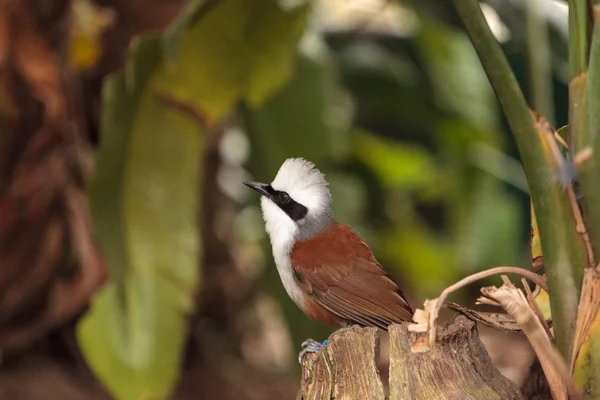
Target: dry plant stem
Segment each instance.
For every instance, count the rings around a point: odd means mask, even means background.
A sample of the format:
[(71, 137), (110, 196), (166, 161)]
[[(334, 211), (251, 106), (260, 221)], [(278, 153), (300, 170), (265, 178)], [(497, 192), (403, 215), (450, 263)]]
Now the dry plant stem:
[(501, 307), (501, 304), (494, 300), (485, 296), (480, 296), (476, 301), (475, 305), (489, 305), (494, 306)]
[(581, 167), (585, 165), (586, 163), (590, 161), (594, 153), (593, 149), (591, 147), (587, 147), (577, 153), (574, 157), (574, 162), (577, 167)]
[(569, 150), (569, 147), (566, 141), (559, 135), (557, 131), (554, 132), (554, 137), (557, 142), (566, 150)]
[(529, 305), (542, 325), (550, 341), (554, 344), (554, 339), (547, 322), (542, 313), (536, 301), (534, 296), (529, 287), (526, 280), (522, 277), (521, 282)]
[(521, 268), (509, 266), (500, 266), (488, 270), (473, 274), (465, 278), (443, 290), (439, 297), (434, 300), (434, 306), (432, 310), (429, 310), (429, 347), (433, 348), (435, 344), (436, 334), (436, 321), (438, 317), (440, 309), (449, 294), (465, 286), (487, 277), (499, 274), (515, 274), (528, 279), (542, 288), (547, 291), (548, 289), (545, 279), (540, 275), (528, 270)]
[(581, 235), (585, 245), (588, 264), (589, 267), (595, 265), (595, 259), (590, 237), (584, 222), (583, 217), (581, 213), (572, 184), (569, 184), (566, 189), (569, 197), (569, 199), (572, 209), (576, 223), (576, 228), (577, 232)]
[[(569, 182), (566, 187), (566, 190), (571, 208), (575, 220), (576, 226), (575, 226), (577, 233), (581, 236), (585, 246), (587, 258), (588, 266), (592, 266), (595, 265), (594, 254), (590, 237), (584, 222), (582, 214), (577, 201), (572, 182)], [(565, 168), (564, 161), (556, 142), (554, 139), (554, 135), (555, 131), (550, 132), (550, 131), (543, 129), (544, 136), (555, 160), (556, 167), (560, 169)]]
[(528, 304), (522, 291), (518, 289), (503, 275), (504, 286), (498, 288), (494, 287), (482, 288), (482, 293), (487, 296), (499, 302), (502, 306), (519, 324), (528, 338), (538, 358), (546, 376), (555, 399), (567, 399), (567, 391), (570, 399), (583, 399), (582, 395), (576, 387), (570, 376), (566, 363), (558, 351), (556, 347), (552, 345), (540, 322)]

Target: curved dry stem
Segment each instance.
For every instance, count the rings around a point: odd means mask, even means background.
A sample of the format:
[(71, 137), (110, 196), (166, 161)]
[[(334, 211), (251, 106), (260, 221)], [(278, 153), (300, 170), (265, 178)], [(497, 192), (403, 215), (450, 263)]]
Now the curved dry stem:
[(439, 312), (447, 297), (456, 290), (482, 279), (495, 275), (504, 274), (513, 274), (518, 275), (527, 279), (539, 286), (544, 290), (548, 291), (546, 280), (540, 275), (531, 271), (522, 268), (510, 266), (500, 266), (484, 271), (479, 272), (468, 276), (443, 290), (439, 297), (433, 300), (433, 305), (430, 307), (431, 302), (425, 305), (426, 309), (432, 308), (429, 310), (429, 318), (428, 322), (429, 328), (429, 347), (433, 348), (436, 336), (436, 322)]

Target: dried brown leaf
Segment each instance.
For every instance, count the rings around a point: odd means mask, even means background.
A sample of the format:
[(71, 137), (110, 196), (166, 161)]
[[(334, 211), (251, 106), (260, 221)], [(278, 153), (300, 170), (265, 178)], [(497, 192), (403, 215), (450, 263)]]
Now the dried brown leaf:
[(525, 296), (521, 290), (516, 288), (507, 278), (503, 276), (504, 285), (499, 288), (495, 287), (482, 288), (481, 290), (484, 295), (498, 301), (502, 306), (515, 320), (522, 328), (529, 340), (539, 360), (552, 392), (555, 399), (567, 399), (567, 392), (572, 399), (578, 399), (582, 396), (572, 381), (565, 362), (556, 348), (551, 341), (539, 320), (529, 305)]
[[(419, 310), (414, 314), (420, 313), (420, 318), (427, 317), (427, 329), (423, 329), (424, 321), (416, 320), (417, 326), (408, 327), (410, 332), (419, 332), (414, 338), (412, 347), (415, 352), (427, 351), (435, 346), (438, 312), (448, 296), (455, 291), (478, 280), (491, 276), (501, 274), (515, 274), (527, 278), (541, 287), (547, 290), (546, 280), (543, 277), (531, 271), (516, 267), (506, 266), (502, 266), (473, 274), (444, 289), (438, 298), (431, 300), (427, 299), (424, 303), (424, 313)], [(422, 344), (422, 336), (428, 335), (427, 345)]]

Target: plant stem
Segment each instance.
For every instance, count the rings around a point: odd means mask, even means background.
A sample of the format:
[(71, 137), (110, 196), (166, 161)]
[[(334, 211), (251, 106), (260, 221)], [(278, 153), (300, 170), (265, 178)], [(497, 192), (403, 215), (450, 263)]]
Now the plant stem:
[(600, 183), (600, 30), (598, 26), (600, 15), (600, 4), (596, 4), (593, 8), (596, 25), (593, 34), (590, 53), (589, 70), (586, 89), (587, 101), (587, 136), (588, 140), (587, 145), (593, 148), (593, 152), (592, 160), (579, 167), (581, 179), (581, 186), (583, 194), (583, 203), (586, 214), (586, 224), (592, 240), (592, 245), (595, 251), (596, 257), (600, 256), (600, 192), (597, 187)]
[(544, 142), (543, 136), (535, 128), (541, 129), (540, 123), (533, 120), (523, 95), (508, 63), (499, 45), (488, 27), (477, 0), (455, 0), (455, 6), (471, 39), (509, 123), (519, 150), (537, 217), (549, 286), (553, 321), (558, 346), (563, 356), (568, 357), (571, 345), (583, 270), (586, 260), (583, 244), (575, 229), (575, 223), (566, 193), (559, 188), (556, 182), (557, 167)]
[(588, 52), (588, 41), (587, 0), (569, 0), (569, 59), (570, 73), (571, 77), (587, 70)]
[(571, 158), (574, 159), (574, 156), (584, 148), (591, 145), (591, 139), (590, 132), (587, 126), (587, 93), (588, 41), (588, 15), (587, 0), (569, 0), (569, 61), (570, 69), (569, 92), (569, 145)]

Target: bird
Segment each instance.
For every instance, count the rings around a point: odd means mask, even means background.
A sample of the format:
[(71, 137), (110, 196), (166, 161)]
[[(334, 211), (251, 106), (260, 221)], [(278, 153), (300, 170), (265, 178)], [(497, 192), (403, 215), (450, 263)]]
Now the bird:
[[(399, 286), (377, 261), (370, 248), (351, 227), (336, 221), (332, 209), (333, 200), (324, 174), (311, 162), (303, 158), (288, 158), (282, 164), (273, 181), (269, 184), (251, 181), (242, 182), (260, 194), (262, 214), (271, 244), (273, 257), (283, 285), (288, 295), (308, 317), (322, 324), (338, 327), (357, 325), (364, 327), (376, 327), (386, 330), (392, 323), (412, 322), (413, 311)], [(323, 347), (322, 343), (309, 339), (302, 344), (303, 349), (299, 356), (299, 363), (306, 352), (319, 352)]]

